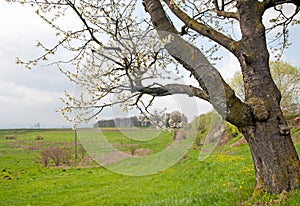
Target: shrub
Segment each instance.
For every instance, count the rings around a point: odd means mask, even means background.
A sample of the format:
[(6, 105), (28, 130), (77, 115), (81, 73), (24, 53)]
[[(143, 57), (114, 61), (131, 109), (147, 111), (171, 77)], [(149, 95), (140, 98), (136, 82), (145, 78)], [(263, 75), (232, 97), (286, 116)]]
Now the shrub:
[(71, 156), (71, 149), (66, 147), (62, 148), (58, 147), (49, 147), (51, 148), (47, 148), (42, 151), (42, 160), (46, 168), (51, 160), (54, 162), (55, 166), (60, 166), (61, 163), (69, 165)]

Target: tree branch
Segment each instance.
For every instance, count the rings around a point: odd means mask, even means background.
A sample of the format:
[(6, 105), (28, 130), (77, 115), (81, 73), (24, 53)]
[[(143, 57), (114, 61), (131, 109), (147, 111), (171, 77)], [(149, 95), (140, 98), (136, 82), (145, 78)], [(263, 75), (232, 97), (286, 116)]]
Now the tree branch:
[(92, 30), (89, 26), (86, 21), (80, 13), (75, 6), (75, 4), (73, 4), (70, 0), (66, 0), (67, 4), (71, 7), (78, 16), (83, 23), (87, 29), (89, 33), (91, 36), (92, 40), (96, 42), (98, 45), (103, 46), (102, 42), (99, 41), (94, 35)]
[(228, 12), (224, 11), (224, 0), (222, 0), (222, 3), (221, 10), (218, 4), (218, 0), (214, 0), (214, 3), (217, 15), (220, 16), (227, 18), (232, 18), (238, 20), (239, 18), (237, 13), (233, 12)]
[[(231, 38), (197, 21), (189, 16), (184, 12), (173, 4), (170, 0), (164, 0), (164, 1), (175, 15), (190, 28), (202, 35), (205, 36), (221, 45), (227, 49), (231, 52), (235, 52), (234, 50), (235, 46), (234, 46), (237, 42), (235, 41)], [(232, 15), (234, 14), (229, 14)]]
[(288, 27), (291, 25), (293, 25), (293, 21), (296, 16), (299, 12), (300, 11), (300, 7), (299, 5), (296, 7), (294, 12), (290, 15), (286, 15), (282, 8), (278, 8), (275, 6), (282, 4), (283, 2), (285, 3), (290, 1), (268, 1), (269, 4), (266, 5), (265, 9), (272, 7), (278, 12), (278, 15), (271, 19), (270, 22), (272, 22), (272, 26), (266, 29), (266, 33), (268, 33), (275, 29), (279, 27), (281, 27), (282, 31), (281, 33), (277, 33), (273, 39), (269, 41), (269, 45), (270, 45), (275, 42), (279, 43), (275, 46), (278, 47), (278, 52), (275, 57), (279, 59), (282, 55), (285, 49), (290, 45), (288, 41), (289, 32)]
[(298, 7), (300, 6), (300, 1), (298, 0), (268, 0), (262, 3), (266, 4), (265, 5), (265, 10), (267, 10), (269, 8), (274, 7), (278, 5), (281, 5), (287, 3), (291, 3)]
[(166, 44), (166, 48), (170, 54), (188, 70), (191, 70), (205, 86), (208, 92), (210, 102), (223, 118), (237, 126), (245, 126), (251, 123), (251, 114), (248, 106), (236, 97), (233, 91), (221, 76), (219, 72), (209, 63), (206, 57), (202, 54), (200, 50), (183, 39), (175, 32), (176, 30), (167, 17), (163, 8), (159, 0), (144, 0), (143, 2), (146, 10), (150, 14), (152, 23), (162, 39), (171, 39), (170, 43)]
[(163, 86), (157, 87), (149, 87), (137, 88), (133, 89), (143, 94), (147, 94), (153, 96), (166, 96), (176, 94), (185, 94), (191, 97), (197, 97), (207, 101), (209, 101), (209, 97), (207, 93), (203, 90), (198, 88), (191, 85), (172, 84), (168, 84)]

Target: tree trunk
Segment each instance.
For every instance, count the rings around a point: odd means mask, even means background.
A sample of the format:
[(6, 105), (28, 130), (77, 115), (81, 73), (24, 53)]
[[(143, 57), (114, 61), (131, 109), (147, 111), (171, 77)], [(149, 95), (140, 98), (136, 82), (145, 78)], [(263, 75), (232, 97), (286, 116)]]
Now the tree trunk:
[(241, 129), (242, 132), (246, 138), (250, 147), (254, 164), (256, 180), (256, 190), (265, 190), (273, 193), (278, 194), (285, 190), (285, 191), (294, 190), (300, 186), (300, 170), (299, 159), (289, 134), (281, 134), (276, 121), (270, 120), (263, 122), (256, 122), (253, 126)]
[(266, 43), (265, 34), (265, 28), (262, 22), (262, 18), (264, 10), (260, 5), (259, 1), (255, 1), (241, 0), (238, 6), (240, 17), (241, 32), (243, 37), (240, 44), (237, 52), (235, 53), (241, 64), (245, 89), (245, 100), (247, 105), (251, 108), (252, 118), (252, 124), (245, 127), (238, 127), (245, 137), (250, 147), (254, 164), (256, 179), (256, 190), (262, 189), (276, 194), (298, 188), (300, 185), (300, 166), (299, 159), (291, 138), (290, 131), (284, 118), (280, 106), (281, 94), (272, 79), (269, 66), (269, 55)]

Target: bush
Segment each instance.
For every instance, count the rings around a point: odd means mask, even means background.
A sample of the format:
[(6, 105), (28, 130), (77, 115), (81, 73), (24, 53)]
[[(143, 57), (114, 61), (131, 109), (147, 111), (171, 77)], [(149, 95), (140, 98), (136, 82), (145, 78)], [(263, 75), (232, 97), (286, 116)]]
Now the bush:
[(69, 165), (71, 156), (71, 149), (66, 147), (62, 148), (58, 147), (49, 147), (51, 148), (47, 148), (42, 151), (42, 160), (46, 168), (51, 160), (54, 162), (55, 166), (60, 166), (61, 164), (65, 164)]
[(200, 115), (200, 116), (195, 118), (190, 124), (190, 126), (193, 130), (197, 131), (197, 135), (195, 141), (195, 146), (200, 146), (205, 143), (204, 142), (206, 137), (207, 137), (208, 133), (213, 134), (221, 133), (219, 134), (222, 136), (216, 136), (212, 139), (210, 139), (210, 142), (214, 142), (218, 140), (218, 145), (224, 145), (231, 141), (234, 138), (240, 139), (243, 135), (239, 132), (238, 128), (228, 122), (225, 122), (225, 131), (221, 132), (223, 128), (218, 125), (218, 121), (213, 121), (215, 113), (213, 112), (208, 112), (208, 113)]
[(206, 136), (208, 132), (210, 127), (211, 117), (212, 113), (210, 111), (209, 113), (200, 115), (200, 116), (195, 118), (191, 123), (191, 129), (195, 131), (197, 131), (197, 135), (195, 141), (195, 145), (198, 146), (202, 145), (204, 142)]

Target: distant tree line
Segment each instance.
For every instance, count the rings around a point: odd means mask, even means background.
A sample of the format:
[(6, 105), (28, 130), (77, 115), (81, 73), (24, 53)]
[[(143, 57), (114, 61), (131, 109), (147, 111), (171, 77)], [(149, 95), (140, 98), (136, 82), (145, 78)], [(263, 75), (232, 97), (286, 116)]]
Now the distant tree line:
[(139, 127), (147, 127), (153, 125), (149, 122), (151, 121), (144, 121), (138, 117), (136, 116), (134, 116), (132, 117), (119, 118), (104, 120), (99, 120), (96, 124), (95, 122), (94, 127), (132, 127), (130, 126)]
[(100, 120), (96, 123), (94, 125), (95, 128), (102, 127), (147, 127), (161, 125), (159, 126), (170, 128), (180, 128), (184, 126), (187, 122), (187, 117), (183, 114), (177, 111), (175, 111), (171, 113), (167, 113), (159, 117), (153, 118), (154, 119), (149, 119), (143, 116), (138, 116), (119, 118), (104, 120)]

